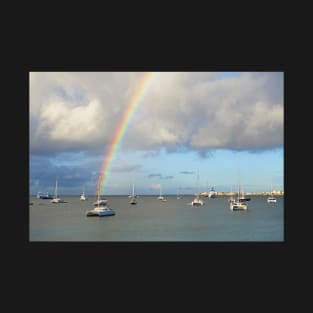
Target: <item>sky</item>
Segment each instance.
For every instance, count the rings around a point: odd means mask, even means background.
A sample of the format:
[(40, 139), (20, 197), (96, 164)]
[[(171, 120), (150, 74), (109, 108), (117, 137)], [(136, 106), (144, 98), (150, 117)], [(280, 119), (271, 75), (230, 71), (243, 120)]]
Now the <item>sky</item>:
[[(274, 190), (284, 190), (284, 72), (165, 72), (153, 73), (153, 79), (148, 82), (146, 72), (29, 72), (29, 193), (47, 192), (53, 195), (57, 176), (59, 195), (96, 194), (98, 182), (105, 174), (107, 178), (100, 192), (105, 195), (131, 194), (133, 182), (138, 195), (153, 194), (158, 195), (161, 185), (163, 194), (192, 194), (206, 191), (212, 187), (217, 191), (232, 191), (240, 182), (245, 192), (258, 192)], [(107, 156), (111, 156), (109, 168), (104, 166)], [(130, 113), (125, 121), (126, 112)], [(123, 133), (117, 132), (123, 128)]]

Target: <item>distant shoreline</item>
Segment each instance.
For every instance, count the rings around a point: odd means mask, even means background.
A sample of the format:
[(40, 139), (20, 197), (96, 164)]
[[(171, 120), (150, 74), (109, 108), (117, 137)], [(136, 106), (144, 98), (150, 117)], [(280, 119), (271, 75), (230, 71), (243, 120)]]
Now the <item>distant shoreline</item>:
[[(264, 192), (262, 193), (245, 193), (244, 195), (248, 197), (261, 196), (269, 196), (272, 194), (268, 192)], [(217, 197), (225, 197), (236, 196), (237, 194), (238, 193), (222, 192), (217, 192)], [(127, 197), (130, 195), (126, 194), (109, 195), (106, 194), (102, 196), (109, 197)], [(158, 195), (156, 194), (144, 194), (142, 195), (136, 195), (139, 197), (146, 197), (144, 196), (151, 197), (158, 197)], [(63, 194), (59, 196), (79, 197), (80, 197), (80, 194)], [(180, 197), (185, 197), (194, 196), (198, 194), (181, 194)], [(273, 196), (277, 197), (282, 196), (284, 196), (284, 193), (273, 193)], [(176, 197), (178, 195), (174, 194), (164, 194), (164, 196), (172, 196)], [(90, 195), (86, 194), (87, 197), (97, 197), (97, 195), (93, 194)], [(201, 193), (200, 196), (204, 197), (208, 197), (206, 193)], [(37, 197), (37, 195), (28, 195), (31, 197)], [(42, 200), (47, 200), (45, 199), (39, 199)]]

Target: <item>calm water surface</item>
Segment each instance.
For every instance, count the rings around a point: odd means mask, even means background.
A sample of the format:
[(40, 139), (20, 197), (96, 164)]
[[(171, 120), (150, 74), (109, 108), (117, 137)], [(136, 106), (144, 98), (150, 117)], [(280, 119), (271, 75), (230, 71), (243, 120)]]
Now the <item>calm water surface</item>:
[(221, 197), (213, 199), (203, 198), (205, 205), (201, 207), (194, 207), (188, 204), (193, 200), (194, 196), (185, 196), (179, 200), (174, 196), (166, 197), (168, 202), (160, 202), (156, 196), (139, 196), (137, 205), (130, 205), (128, 196), (107, 196), (109, 206), (116, 212), (116, 216), (100, 217), (86, 217), (85, 212), (93, 207), (96, 196), (90, 196), (87, 201), (81, 201), (78, 196), (61, 196), (67, 203), (53, 204), (48, 200), (37, 199), (35, 196), (30, 198), (29, 213), (29, 241), (36, 241), (178, 241), (280, 241), (284, 241), (284, 196), (277, 197), (277, 203), (266, 203), (267, 197), (255, 196), (248, 203), (248, 211), (230, 211), (227, 197)]

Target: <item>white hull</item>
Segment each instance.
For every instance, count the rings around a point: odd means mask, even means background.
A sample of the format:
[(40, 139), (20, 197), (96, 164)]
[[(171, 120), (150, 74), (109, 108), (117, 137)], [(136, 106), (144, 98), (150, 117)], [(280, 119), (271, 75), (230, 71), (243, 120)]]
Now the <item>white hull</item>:
[(216, 198), (217, 196), (217, 192), (212, 188), (208, 193), (208, 198)]
[(235, 210), (247, 210), (248, 208), (247, 204), (243, 202), (235, 201), (231, 201), (230, 204), (230, 210), (234, 211)]
[(277, 201), (277, 199), (273, 197), (269, 197), (267, 200), (268, 203), (276, 203)]
[(101, 216), (99, 217), (106, 216), (114, 216), (115, 214), (115, 213), (111, 208), (107, 207), (99, 207), (95, 208), (86, 212), (86, 215), (87, 217), (92, 216)]
[(191, 203), (192, 206), (203, 206), (204, 204), (204, 202), (200, 199), (196, 199), (198, 198), (194, 199)]
[(137, 201), (135, 193), (135, 186), (133, 183), (132, 195), (130, 197), (130, 202), (128, 202), (132, 205), (133, 205), (137, 204)]
[(159, 196), (158, 199), (159, 200), (163, 202), (167, 202), (167, 201), (163, 196)]
[(93, 203), (94, 206), (99, 206), (97, 205), (101, 206), (105, 206), (107, 204), (108, 200), (106, 199), (100, 199), (102, 200), (98, 200)]
[(135, 197), (132, 197), (129, 203), (133, 205), (137, 204), (137, 201)]
[(65, 202), (61, 199), (59, 198), (55, 198), (50, 201), (52, 203), (63, 203)]
[(87, 200), (87, 196), (84, 194), (83, 193), (80, 197), (80, 200), (84, 201)]

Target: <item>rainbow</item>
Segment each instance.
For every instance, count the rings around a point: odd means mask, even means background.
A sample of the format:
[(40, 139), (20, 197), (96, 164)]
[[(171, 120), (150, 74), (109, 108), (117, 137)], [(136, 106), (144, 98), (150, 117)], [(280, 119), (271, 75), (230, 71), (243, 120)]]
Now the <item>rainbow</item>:
[(157, 72), (149, 72), (144, 74), (143, 78), (140, 82), (128, 104), (123, 114), (116, 130), (109, 145), (108, 149), (103, 162), (98, 180), (97, 189), (97, 193), (103, 191), (109, 179), (111, 167), (116, 153), (124, 137), (129, 124), (132, 117), (138, 108), (148, 91), (150, 86), (157, 76)]

